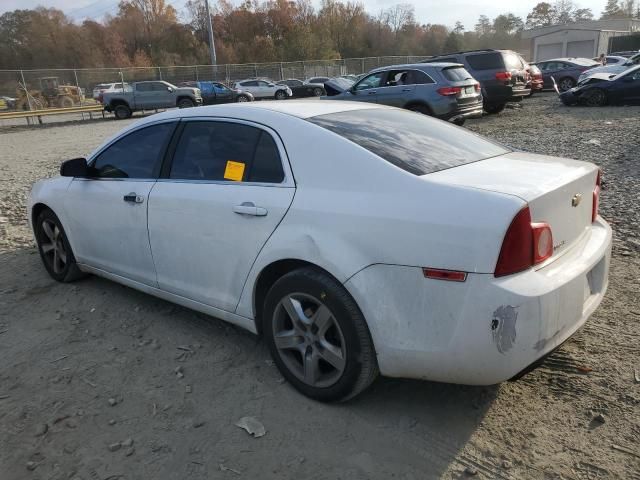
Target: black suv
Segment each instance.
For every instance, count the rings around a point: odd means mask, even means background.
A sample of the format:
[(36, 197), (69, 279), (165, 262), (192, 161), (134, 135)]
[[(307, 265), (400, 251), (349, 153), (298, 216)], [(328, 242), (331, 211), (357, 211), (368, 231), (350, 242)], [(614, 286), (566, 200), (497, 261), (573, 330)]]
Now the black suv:
[(519, 102), (530, 93), (527, 64), (516, 52), (509, 50), (497, 50), (487, 49), (452, 53), (431, 57), (425, 60), (426, 63), (435, 62), (446, 62), (461, 63), (481, 85), (484, 102), (484, 110), (488, 113), (497, 113), (503, 110), (508, 102)]

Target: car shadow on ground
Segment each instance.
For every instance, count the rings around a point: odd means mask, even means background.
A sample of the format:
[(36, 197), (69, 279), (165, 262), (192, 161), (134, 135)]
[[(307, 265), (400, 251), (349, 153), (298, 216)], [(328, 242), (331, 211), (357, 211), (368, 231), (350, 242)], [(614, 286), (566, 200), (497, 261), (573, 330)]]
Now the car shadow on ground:
[[(380, 377), (364, 394), (343, 404), (323, 404), (305, 398), (285, 382), (271, 360), (264, 342), (254, 335), (224, 322), (93, 276), (68, 285), (49, 279), (34, 247), (0, 253), (0, 332), (0, 345), (4, 350), (0, 378), (12, 396), (0, 402), (0, 429), (5, 428), (7, 445), (13, 446), (6, 464), (22, 468), (31, 456), (44, 464), (56, 455), (56, 443), (41, 444), (36, 454), (17, 446), (32, 443), (34, 427), (51, 417), (51, 405), (79, 406), (87, 411), (74, 428), (55, 433), (68, 443), (84, 445), (82, 458), (66, 459), (69, 470), (89, 471), (85, 459), (109, 454), (101, 465), (90, 467), (107, 477), (114, 460), (105, 449), (113, 440), (108, 422), (117, 421), (120, 438), (134, 437), (142, 456), (147, 444), (154, 457), (153, 465), (146, 464), (131, 478), (143, 478), (168, 470), (172, 479), (184, 474), (182, 463), (190, 463), (193, 479), (209, 473), (218, 466), (193, 458), (196, 448), (229, 462), (246, 474), (302, 475), (308, 477), (322, 467), (325, 478), (440, 478), (447, 470), (462, 475), (466, 467), (494, 478), (505, 478), (491, 462), (479, 459), (465, 448), (498, 394), (498, 387), (473, 387)], [(236, 420), (245, 415), (258, 417), (269, 433), (258, 442), (233, 425)], [(192, 429), (195, 422), (203, 422), (207, 427)], [(113, 408), (107, 403), (112, 397), (119, 403)], [(158, 455), (166, 449), (171, 458)], [(90, 412), (92, 422), (83, 425)]]

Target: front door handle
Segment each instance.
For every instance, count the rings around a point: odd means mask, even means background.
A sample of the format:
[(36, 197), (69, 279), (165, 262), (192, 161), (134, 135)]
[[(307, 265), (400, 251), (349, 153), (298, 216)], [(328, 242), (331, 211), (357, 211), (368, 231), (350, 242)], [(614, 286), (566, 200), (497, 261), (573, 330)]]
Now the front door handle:
[(135, 192), (132, 192), (124, 196), (123, 199), (126, 202), (139, 204), (144, 202), (144, 197), (136, 194)]
[(240, 205), (233, 206), (233, 211), (238, 214), (242, 215), (255, 216), (267, 216), (267, 209), (262, 207), (258, 207), (252, 202), (244, 202)]
[(368, 95), (374, 95), (378, 92), (374, 91), (370, 91), (369, 93), (368, 91)]

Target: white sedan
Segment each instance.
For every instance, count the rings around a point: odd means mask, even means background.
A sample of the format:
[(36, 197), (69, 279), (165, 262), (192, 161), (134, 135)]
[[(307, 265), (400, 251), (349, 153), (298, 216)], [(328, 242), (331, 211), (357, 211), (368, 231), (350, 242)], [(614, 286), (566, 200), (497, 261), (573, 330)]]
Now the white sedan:
[(140, 119), (104, 143), (86, 159), (69, 160), (61, 166), (61, 177), (39, 181), (30, 193), (29, 216), (44, 265), (53, 278), (66, 283), (90, 272), (263, 334), (280, 372), (302, 393), (323, 401), (345, 400), (364, 390), (378, 374), (477, 385), (495, 384), (520, 375), (574, 334), (599, 305), (607, 289), (612, 229), (598, 214), (600, 171), (594, 164), (514, 151), (450, 124), (408, 111), (371, 104), (345, 102), (293, 101), (225, 105), (170, 111)]

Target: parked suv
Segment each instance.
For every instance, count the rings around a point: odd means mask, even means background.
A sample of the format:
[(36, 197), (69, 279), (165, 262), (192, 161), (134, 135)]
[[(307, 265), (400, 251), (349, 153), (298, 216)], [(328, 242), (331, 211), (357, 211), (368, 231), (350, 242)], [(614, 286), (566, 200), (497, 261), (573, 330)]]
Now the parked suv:
[(237, 82), (234, 85), (234, 90), (248, 92), (252, 94), (255, 99), (272, 98), (279, 100), (283, 100), (292, 96), (292, 91), (287, 85), (278, 85), (270, 81), (258, 79), (251, 79)]
[(461, 64), (445, 63), (431, 63), (427, 64), (413, 64), (389, 66), (373, 70), (356, 83), (350, 85), (342, 78), (340, 82), (332, 80), (326, 83), (327, 90), (338, 94), (322, 98), (340, 100), (364, 101), (404, 108), (433, 116), (462, 125), (467, 118), (482, 116), (483, 103), (479, 84)]
[(528, 83), (527, 63), (516, 52), (509, 50), (495, 50), (487, 49), (452, 53), (431, 57), (424, 62), (451, 62), (463, 64), (466, 69), (480, 83), (484, 102), (484, 110), (488, 113), (498, 113), (504, 109), (507, 103), (520, 101), (531, 93)]

